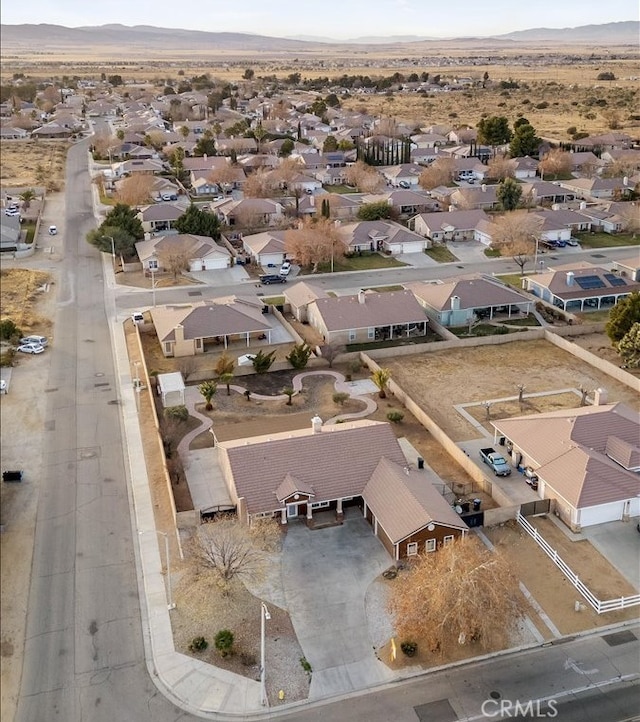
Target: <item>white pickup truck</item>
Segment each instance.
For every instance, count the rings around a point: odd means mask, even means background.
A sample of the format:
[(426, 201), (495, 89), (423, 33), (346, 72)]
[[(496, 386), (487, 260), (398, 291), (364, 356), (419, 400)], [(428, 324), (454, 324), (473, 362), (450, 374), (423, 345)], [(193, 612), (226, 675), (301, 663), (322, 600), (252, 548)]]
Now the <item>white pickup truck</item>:
[(491, 447), (480, 449), (480, 456), (484, 462), (491, 467), (496, 476), (507, 476), (511, 474), (511, 468), (502, 455), (497, 452)]

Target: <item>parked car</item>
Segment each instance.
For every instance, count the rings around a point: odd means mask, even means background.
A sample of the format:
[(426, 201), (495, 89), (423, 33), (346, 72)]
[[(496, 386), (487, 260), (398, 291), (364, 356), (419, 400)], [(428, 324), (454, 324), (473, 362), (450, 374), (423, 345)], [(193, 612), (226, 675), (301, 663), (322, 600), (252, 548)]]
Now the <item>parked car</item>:
[(131, 317), (132, 321), (137, 324), (139, 323), (143, 323), (144, 321), (144, 317), (142, 312), (132, 312)]
[(579, 246), (579, 242), (578, 240), (574, 238), (570, 238), (567, 242), (567, 245), (572, 247), (576, 247)]
[(7, 394), (8, 392), (8, 387), (7, 383), (5, 379), (0, 379), (0, 394)]
[(277, 275), (273, 274), (269, 274), (260, 276), (260, 282), (266, 285), (284, 283), (286, 283), (287, 279), (286, 276)]
[(57, 227), (54, 225), (50, 225), (48, 231), (50, 236), (51, 235), (57, 235)]
[(284, 261), (281, 267), (279, 272), (281, 276), (288, 276), (291, 270), (291, 265), (290, 261)]
[(526, 482), (532, 489), (536, 490), (538, 487), (538, 477), (534, 470), (530, 467), (524, 467), (524, 478)]
[(48, 341), (47, 337), (36, 335), (30, 335), (20, 339), (19, 343), (20, 345), (31, 344), (41, 345), (41, 346), (45, 347), (48, 345)]
[(20, 213), (19, 209), (15, 208), (6, 208), (5, 211), (5, 215), (8, 216), (18, 216), (21, 214)]
[(178, 196), (176, 194), (172, 193), (162, 193), (161, 195), (162, 201), (174, 201), (178, 200)]
[(407, 181), (399, 181), (399, 183), (398, 184), (400, 188), (406, 189), (410, 189), (411, 187), (410, 183)]
[(32, 343), (28, 343), (26, 344), (22, 344), (17, 347), (17, 350), (23, 353), (32, 354), (38, 354), (43, 353), (45, 349), (43, 345)]

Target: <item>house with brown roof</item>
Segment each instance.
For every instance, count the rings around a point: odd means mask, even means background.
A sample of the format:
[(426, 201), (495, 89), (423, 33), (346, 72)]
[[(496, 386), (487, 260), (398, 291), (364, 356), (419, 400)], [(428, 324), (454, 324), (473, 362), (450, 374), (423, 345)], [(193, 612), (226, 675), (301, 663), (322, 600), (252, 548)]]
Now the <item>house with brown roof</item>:
[(487, 318), (491, 320), (495, 318), (508, 319), (522, 314), (526, 315), (530, 312), (533, 302), (522, 294), (488, 277), (478, 275), (457, 277), (444, 282), (431, 283), (419, 281), (405, 284), (406, 289), (412, 291), (418, 301), (425, 309), (428, 316), (445, 327), (454, 327), (465, 326), (479, 319)]
[(302, 521), (312, 528), (315, 514), (325, 510), (333, 511), (338, 522), (342, 521), (346, 508), (356, 508), (371, 522), (374, 533), (381, 541), (393, 559), (397, 560), (423, 552), (431, 552), (465, 534), (468, 528), (433, 485), (438, 479), (431, 472), (411, 470), (389, 424), (365, 420), (337, 425), (323, 426), (320, 417), (314, 417), (311, 428), (228, 441), (217, 441), (218, 461), (231, 499), (242, 522), (249, 524), (255, 519), (267, 517), (277, 518), (282, 525)]
[(264, 304), (256, 297), (231, 296), (193, 304), (180, 304), (154, 307), (150, 311), (152, 319), (164, 356), (169, 357), (178, 357), (191, 356), (222, 348), (228, 348), (231, 343), (249, 348), (252, 340), (271, 340), (272, 327), (264, 319)]
[(221, 221), (231, 227), (253, 227), (272, 226), (284, 221), (284, 209), (281, 203), (273, 200), (261, 198), (244, 198), (240, 200), (229, 199), (215, 206), (215, 211)]
[(377, 220), (343, 224), (338, 229), (338, 234), (345, 247), (345, 253), (351, 253), (385, 251), (392, 255), (397, 255), (403, 253), (420, 253), (431, 246), (431, 242), (413, 231), (398, 223), (391, 221)]
[(497, 436), (504, 436), (509, 445), (514, 462), (523, 467), (530, 466), (538, 477), (538, 494), (540, 498), (553, 500), (555, 513), (574, 531), (597, 524), (640, 516), (640, 416), (638, 412), (621, 403), (562, 410), (492, 422)]
[(255, 263), (266, 268), (270, 266), (280, 266), (286, 258), (285, 237), (285, 231), (272, 230), (259, 233), (246, 235), (242, 237), (242, 243), (244, 251), (251, 259)]
[(145, 233), (155, 234), (168, 231), (172, 229), (176, 220), (182, 216), (186, 209), (184, 206), (172, 203), (159, 203), (142, 207), (136, 215), (141, 222)]
[(593, 178), (577, 178), (560, 181), (561, 186), (573, 192), (576, 197), (587, 200), (606, 199), (630, 197), (633, 191), (633, 185), (629, 183), (628, 178), (604, 178), (597, 177)]
[(500, 203), (497, 197), (497, 193), (498, 185), (491, 185), (483, 184), (479, 187), (470, 187), (458, 188), (451, 193), (450, 198), (450, 203), (458, 209), (474, 209), (491, 210), (499, 207)]
[(171, 234), (173, 235), (159, 236), (141, 241), (135, 244), (138, 257), (145, 271), (164, 272), (173, 270), (166, 267), (172, 257), (178, 256), (188, 260), (188, 270), (191, 272), (229, 268), (231, 264), (231, 255), (228, 249), (218, 244), (210, 237), (190, 234)]
[(292, 315), (300, 322), (305, 322), (308, 320), (307, 311), (309, 304), (318, 299), (323, 298), (329, 298), (329, 295), (322, 289), (312, 284), (305, 281), (301, 281), (290, 285), (288, 284), (283, 293), (286, 303), (289, 304)]
[(360, 290), (358, 294), (317, 299), (308, 304), (307, 317), (309, 324), (323, 336), (326, 343), (335, 342), (345, 344), (363, 342), (372, 342), (405, 337), (421, 337), (426, 335), (428, 320), (424, 310), (411, 291), (398, 291), (383, 293)]
[(634, 292), (640, 291), (640, 280), (636, 280), (586, 262), (582, 262), (551, 268), (547, 272), (523, 277), (522, 281), (524, 289), (547, 302), (559, 307), (566, 311), (580, 311), (597, 310), (611, 307)]
[(421, 213), (410, 219), (409, 224), (415, 232), (436, 242), (455, 241), (479, 240), (478, 231), (482, 222), (488, 222), (488, 217), (483, 209), (475, 210), (455, 210), (447, 212)]

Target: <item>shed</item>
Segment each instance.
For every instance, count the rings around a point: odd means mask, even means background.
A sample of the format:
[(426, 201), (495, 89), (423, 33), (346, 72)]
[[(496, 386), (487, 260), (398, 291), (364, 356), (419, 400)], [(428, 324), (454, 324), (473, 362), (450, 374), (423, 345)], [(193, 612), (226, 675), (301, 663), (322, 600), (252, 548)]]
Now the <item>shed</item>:
[(162, 403), (165, 408), (185, 404), (185, 385), (181, 372), (171, 372), (157, 375), (157, 390), (162, 399)]

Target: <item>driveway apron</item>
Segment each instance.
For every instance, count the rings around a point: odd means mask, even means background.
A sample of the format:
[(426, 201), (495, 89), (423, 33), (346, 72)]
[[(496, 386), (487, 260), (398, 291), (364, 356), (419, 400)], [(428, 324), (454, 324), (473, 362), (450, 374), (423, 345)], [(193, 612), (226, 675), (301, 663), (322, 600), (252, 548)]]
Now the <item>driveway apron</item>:
[(380, 542), (374, 536), (370, 525), (353, 508), (342, 526), (310, 530), (300, 521), (291, 522), (286, 535), (282, 566), (283, 586), (288, 609), (303, 652), (313, 671), (310, 692), (311, 699), (347, 693), (388, 681), (395, 675), (375, 657), (365, 611), (365, 595), (368, 585), (393, 563)]

